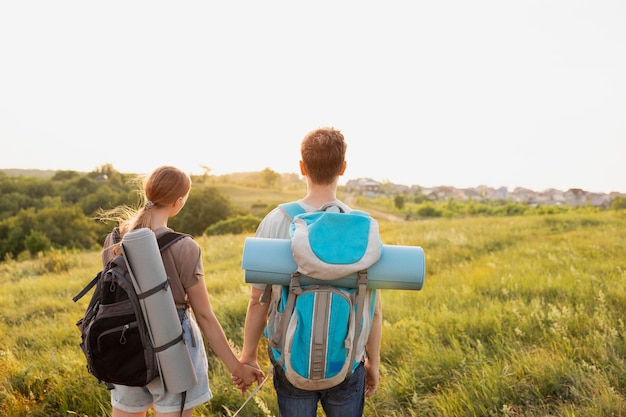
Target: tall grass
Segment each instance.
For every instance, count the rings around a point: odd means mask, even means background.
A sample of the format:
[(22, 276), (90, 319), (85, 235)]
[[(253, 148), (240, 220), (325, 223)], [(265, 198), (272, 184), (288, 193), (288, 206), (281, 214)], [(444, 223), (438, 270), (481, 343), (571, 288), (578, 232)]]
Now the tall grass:
[(385, 229), (386, 240), (423, 245), (427, 258), (427, 280), (422, 292), (387, 291), (384, 295), (385, 328), (383, 342), (384, 374), (379, 395), (367, 405), (371, 415), (388, 415), (386, 410), (394, 410), (392, 415), (445, 416), (525, 416), (548, 415), (606, 416), (626, 414), (623, 316), (626, 305), (624, 279), (626, 275), (626, 239), (624, 214), (601, 213), (590, 215), (564, 215), (549, 217), (477, 218), (420, 222), (415, 227)]
[[(380, 386), (376, 395), (366, 401), (365, 416), (626, 416), (626, 352), (624, 316), (626, 309), (626, 214), (618, 212), (586, 213), (570, 212), (556, 215), (495, 218), (441, 219), (395, 223), (380, 220), (382, 237), (386, 244), (421, 245), (426, 252), (427, 272), (424, 288), (420, 291), (384, 290), (383, 295), (384, 322)], [(83, 313), (88, 297), (75, 304), (71, 299), (94, 275), (99, 266), (99, 253), (56, 253), (34, 260), (2, 262), (0, 271), (0, 416), (110, 415), (108, 391), (87, 373), (74, 323)], [(203, 251), (207, 286), (214, 309), (236, 350), (241, 346), (248, 292), (241, 269), (242, 234), (199, 238)], [(231, 415), (245, 400), (233, 387), (227, 370), (211, 353), (210, 378), (214, 399), (197, 409), (196, 416)], [(278, 415), (271, 380), (242, 411), (243, 416)], [(260, 348), (263, 367), (268, 367), (264, 346)]]

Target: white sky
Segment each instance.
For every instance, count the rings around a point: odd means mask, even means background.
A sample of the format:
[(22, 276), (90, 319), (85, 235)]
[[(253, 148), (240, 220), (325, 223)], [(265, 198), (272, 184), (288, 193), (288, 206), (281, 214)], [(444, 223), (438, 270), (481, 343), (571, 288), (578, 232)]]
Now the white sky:
[(481, 185), (531, 188), (535, 190), (580, 188), (597, 192), (626, 191), (626, 2), (622, 0), (334, 1), (301, 2), (287, 1), (171, 1), (1, 1), (0, 5), (0, 168), (69, 169), (88, 172), (108, 162), (121, 172), (145, 173), (162, 164), (172, 164), (199, 174), (204, 164), (215, 174), (272, 169), (278, 172), (298, 172), (299, 142), (307, 131), (326, 124), (342, 130), (348, 142), (348, 168), (343, 180), (364, 177), (410, 185), (467, 187)]

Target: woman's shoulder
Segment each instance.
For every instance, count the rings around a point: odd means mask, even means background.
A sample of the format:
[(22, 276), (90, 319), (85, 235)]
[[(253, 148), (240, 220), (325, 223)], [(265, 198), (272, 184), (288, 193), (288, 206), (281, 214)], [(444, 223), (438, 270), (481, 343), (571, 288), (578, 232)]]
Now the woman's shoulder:
[(191, 234), (180, 233), (184, 236), (175, 243), (178, 243), (185, 248), (194, 249), (192, 248), (200, 249), (200, 245), (198, 243), (193, 237)]
[(162, 228), (155, 229), (154, 232), (157, 238), (158, 238), (170, 232), (180, 235), (180, 238), (176, 239), (171, 246), (183, 250), (199, 250), (200, 246), (195, 240), (192, 235), (185, 233), (179, 232), (167, 227), (160, 227)]

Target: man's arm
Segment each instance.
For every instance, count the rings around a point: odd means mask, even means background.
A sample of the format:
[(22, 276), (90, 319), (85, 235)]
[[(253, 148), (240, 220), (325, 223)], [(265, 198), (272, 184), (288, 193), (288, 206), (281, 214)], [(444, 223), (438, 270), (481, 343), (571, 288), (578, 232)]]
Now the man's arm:
[[(267, 321), (267, 315), (269, 307), (269, 303), (260, 304), (259, 298), (263, 294), (263, 290), (252, 287), (244, 326), (244, 339), (242, 351), (239, 361), (242, 364), (251, 366), (255, 368), (260, 369), (257, 359), (258, 346), (265, 326)], [(249, 388), (251, 384), (247, 384), (243, 379), (235, 375), (231, 375), (232, 382), (244, 393)], [(259, 377), (256, 382), (261, 385), (263, 377)]]
[(258, 346), (267, 322), (267, 318), (269, 307), (269, 301), (261, 304), (259, 300), (263, 293), (262, 289), (252, 287), (244, 325), (244, 338), (241, 358), (240, 362), (258, 366), (257, 357)]

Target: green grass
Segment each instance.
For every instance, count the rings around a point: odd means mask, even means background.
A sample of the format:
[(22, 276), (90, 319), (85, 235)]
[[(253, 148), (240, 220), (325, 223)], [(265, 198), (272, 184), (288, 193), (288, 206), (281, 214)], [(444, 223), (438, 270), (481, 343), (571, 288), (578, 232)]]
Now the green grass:
[[(384, 290), (383, 295), (384, 322), (380, 386), (376, 395), (366, 401), (365, 416), (626, 416), (626, 351), (624, 315), (626, 308), (626, 214), (622, 212), (573, 212), (543, 216), (495, 217), (394, 222), (381, 221), (381, 231), (385, 244), (418, 245), (425, 249), (427, 268), (426, 280), (422, 291)], [(82, 315), (88, 296), (75, 305), (70, 298), (94, 276), (99, 264), (99, 253), (70, 253), (65, 258), (60, 251), (35, 260), (2, 262), (0, 268), (0, 416), (110, 415), (109, 394), (86, 371), (74, 322)], [(240, 347), (248, 293), (241, 269), (241, 254), (245, 235), (230, 235), (198, 238), (203, 250), (207, 285), (214, 310), (236, 348)], [(232, 387), (226, 368), (211, 354), (209, 372), (214, 399), (196, 410), (198, 416), (219, 416), (234, 412), (245, 399)], [(273, 386), (269, 381), (239, 415), (250, 416), (277, 415)], [(262, 347), (263, 367), (268, 364)]]
[(264, 188), (255, 188), (232, 184), (218, 182), (213, 184), (220, 192), (229, 197), (234, 204), (246, 212), (250, 212), (260, 217), (262, 217), (272, 208), (283, 202), (300, 199), (306, 192), (304, 183), (299, 187), (294, 187), (275, 190)]

